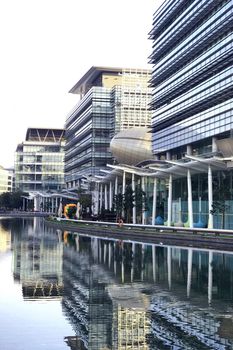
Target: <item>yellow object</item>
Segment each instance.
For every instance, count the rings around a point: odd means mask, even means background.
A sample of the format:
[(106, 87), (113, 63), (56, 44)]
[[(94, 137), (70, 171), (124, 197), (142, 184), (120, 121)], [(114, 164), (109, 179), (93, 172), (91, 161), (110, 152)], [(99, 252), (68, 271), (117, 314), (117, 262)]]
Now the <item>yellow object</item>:
[(67, 214), (68, 214), (68, 209), (72, 207), (76, 207), (76, 204), (68, 204), (64, 206), (64, 214), (66, 218), (69, 218)]

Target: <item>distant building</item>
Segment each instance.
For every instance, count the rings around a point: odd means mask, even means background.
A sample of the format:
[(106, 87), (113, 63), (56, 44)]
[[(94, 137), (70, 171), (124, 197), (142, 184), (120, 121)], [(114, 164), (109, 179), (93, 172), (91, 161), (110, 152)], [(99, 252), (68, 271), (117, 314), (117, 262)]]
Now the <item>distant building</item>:
[(42, 192), (54, 190), (55, 191), (62, 189), (64, 186), (64, 129), (36, 128), (28, 128), (25, 141), (17, 146), (15, 157), (15, 182), (16, 190), (19, 190), (27, 192), (33, 192), (42, 191)]
[(150, 89), (148, 86), (151, 73), (149, 70), (100, 67), (92, 67), (77, 83), (69, 92), (80, 95), (80, 101), (69, 114), (66, 121), (65, 173), (65, 180), (68, 188), (75, 188), (80, 186), (80, 178), (87, 176), (100, 175), (100, 169), (105, 169), (107, 163), (113, 163), (113, 158), (110, 149), (110, 141), (117, 132), (134, 127), (141, 127), (150, 126), (151, 120), (151, 113), (148, 108), (151, 97)]
[(1, 165), (0, 168), (0, 194), (6, 192), (11, 192), (12, 190), (13, 177), (12, 172), (8, 171), (10, 170), (4, 169)]

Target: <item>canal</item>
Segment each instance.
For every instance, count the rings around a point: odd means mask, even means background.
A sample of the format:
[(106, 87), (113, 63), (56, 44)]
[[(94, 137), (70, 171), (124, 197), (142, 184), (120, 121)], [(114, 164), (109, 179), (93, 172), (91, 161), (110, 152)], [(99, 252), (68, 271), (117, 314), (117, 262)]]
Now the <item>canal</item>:
[(13, 219), (1, 218), (0, 223), (0, 350), (35, 350), (44, 349), (52, 350), (67, 349), (78, 350), (93, 349), (97, 350), (118, 349), (198, 349), (233, 349), (233, 252), (228, 252), (187, 247), (152, 245), (139, 242), (103, 238), (65, 231), (48, 226), (42, 218)]

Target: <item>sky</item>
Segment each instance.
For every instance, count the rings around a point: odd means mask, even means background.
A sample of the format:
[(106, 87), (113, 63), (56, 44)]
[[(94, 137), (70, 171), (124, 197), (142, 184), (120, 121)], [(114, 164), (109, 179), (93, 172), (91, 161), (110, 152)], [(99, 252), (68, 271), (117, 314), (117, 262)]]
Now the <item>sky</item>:
[(63, 128), (68, 114), (78, 101), (78, 95), (67, 93), (91, 66), (95, 66), (151, 68), (148, 64), (148, 57), (151, 53), (152, 43), (148, 38), (148, 34), (152, 27), (153, 15), (157, 8), (162, 4), (164, 0), (19, 0), (2, 0), (0, 4), (0, 29), (1, 35), (0, 48), (0, 164), (4, 167), (12, 167), (14, 163), (14, 154), (18, 143), (24, 142), (26, 133), (28, 127), (46, 127)]

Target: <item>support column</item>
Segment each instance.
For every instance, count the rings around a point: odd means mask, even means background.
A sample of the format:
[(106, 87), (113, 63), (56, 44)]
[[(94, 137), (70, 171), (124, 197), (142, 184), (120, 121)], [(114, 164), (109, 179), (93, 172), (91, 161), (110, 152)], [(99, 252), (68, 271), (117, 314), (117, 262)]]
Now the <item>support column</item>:
[(157, 178), (154, 178), (153, 194), (153, 199), (152, 214), (152, 225), (155, 225), (156, 213), (157, 197)]
[(210, 165), (208, 168), (208, 205), (209, 213), (208, 224), (208, 228), (212, 229), (213, 227), (213, 214), (211, 214), (211, 210), (213, 209), (213, 191), (212, 174), (212, 169)]
[[(145, 207), (145, 203), (143, 200), (142, 211), (142, 224), (145, 225), (146, 223), (146, 218)], [(145, 178), (143, 175), (141, 178), (141, 184), (142, 190), (145, 194)]]
[(103, 184), (101, 184), (100, 187), (100, 213), (102, 211), (103, 201)]
[(166, 160), (171, 160), (171, 154), (168, 150), (166, 153)]
[(213, 153), (218, 151), (217, 142), (216, 144), (217, 138), (216, 137), (212, 137), (212, 151)]
[(118, 176), (116, 176), (115, 181), (115, 186), (114, 191), (115, 197), (118, 193)]
[(58, 197), (55, 197), (55, 208), (56, 206), (55, 211), (56, 216), (58, 212)]
[(172, 214), (172, 175), (169, 176), (169, 180), (168, 197), (168, 214), (167, 225), (170, 226), (171, 226)]
[(113, 202), (113, 188), (112, 183), (110, 180), (109, 189), (109, 210), (112, 210)]
[(209, 257), (208, 274), (208, 301), (209, 305), (210, 305), (212, 301), (212, 297), (213, 281), (213, 252), (211, 251), (209, 251)]
[(190, 295), (191, 287), (192, 271), (192, 263), (193, 251), (190, 247), (188, 250), (188, 268), (187, 285), (187, 296), (189, 299)]
[(135, 175), (136, 174), (132, 173), (132, 189), (134, 198), (133, 205), (133, 224), (136, 224), (136, 208), (135, 193)]
[(187, 174), (187, 179), (188, 195), (188, 210), (189, 226), (191, 228), (193, 228), (193, 211), (192, 194), (192, 187), (191, 176), (190, 169), (188, 169)]
[[(126, 184), (126, 173), (127, 172), (123, 171), (123, 175), (122, 186), (122, 191), (123, 203), (124, 201), (125, 190)], [(122, 217), (124, 217), (124, 210), (122, 207)]]
[(192, 155), (192, 146), (191, 145), (187, 145), (187, 151), (186, 149), (187, 155)]
[(51, 207), (52, 215), (54, 212), (54, 200), (55, 199), (51, 198), (51, 205), (52, 203)]
[(105, 210), (109, 209), (108, 208), (108, 204), (107, 191), (107, 184), (105, 184), (105, 193), (104, 191), (105, 196), (104, 203)]

